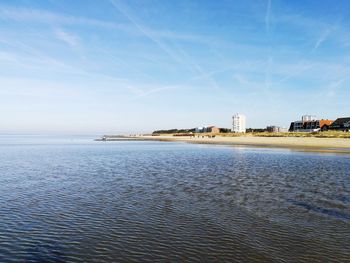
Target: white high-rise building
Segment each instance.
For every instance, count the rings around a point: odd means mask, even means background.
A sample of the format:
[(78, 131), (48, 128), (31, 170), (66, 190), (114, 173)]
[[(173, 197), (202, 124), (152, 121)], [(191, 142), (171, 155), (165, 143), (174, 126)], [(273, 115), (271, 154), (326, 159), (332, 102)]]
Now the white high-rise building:
[(236, 133), (245, 133), (246, 131), (246, 119), (245, 115), (240, 114), (236, 114), (231, 118), (233, 118), (233, 122), (232, 131)]

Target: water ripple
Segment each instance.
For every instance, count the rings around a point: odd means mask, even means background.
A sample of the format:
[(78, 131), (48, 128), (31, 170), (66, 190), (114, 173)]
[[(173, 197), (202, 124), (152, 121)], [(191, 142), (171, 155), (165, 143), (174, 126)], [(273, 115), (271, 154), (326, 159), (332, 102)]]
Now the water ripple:
[(233, 262), (350, 262), (350, 164), (348, 156), (299, 153), (282, 150), (218, 147), (169, 143), (143, 142), (123, 142), (114, 144), (44, 145), (29, 144), (21, 146), (1, 145), (0, 150), (0, 262)]

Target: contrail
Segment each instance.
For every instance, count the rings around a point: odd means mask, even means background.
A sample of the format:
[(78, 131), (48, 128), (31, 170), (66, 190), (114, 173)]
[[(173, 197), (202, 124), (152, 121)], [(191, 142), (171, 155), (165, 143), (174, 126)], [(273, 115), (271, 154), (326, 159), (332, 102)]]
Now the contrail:
[(111, 4), (116, 8), (131, 22), (135, 25), (138, 30), (144, 34), (144, 35), (155, 43), (166, 53), (174, 60), (177, 62), (182, 63), (182, 61), (175, 55), (161, 42), (155, 37), (153, 36), (151, 32), (150, 32), (143, 26), (139, 23), (128, 13), (126, 9), (121, 7), (121, 5), (118, 5), (115, 0), (110, 0)]
[(315, 44), (315, 45), (312, 51), (313, 51), (317, 50), (320, 45), (327, 39), (331, 32), (332, 31), (328, 28), (320, 37)]
[(270, 29), (270, 24), (271, 8), (271, 0), (268, 0), (267, 5), (266, 13), (265, 18), (265, 24), (266, 32), (269, 33)]

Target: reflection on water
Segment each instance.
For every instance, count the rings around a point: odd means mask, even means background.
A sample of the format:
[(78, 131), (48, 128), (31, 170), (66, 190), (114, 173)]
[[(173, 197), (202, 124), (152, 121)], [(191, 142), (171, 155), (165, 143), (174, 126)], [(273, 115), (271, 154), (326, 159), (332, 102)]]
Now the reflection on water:
[(168, 261), (276, 262), (350, 262), (350, 156), (292, 152), (288, 150), (219, 147), (171, 143), (143, 142), (87, 142), (83, 140), (54, 143), (50, 140), (43, 143), (34, 142), (21, 144), (5, 143), (3, 138), (0, 143), (0, 261), (53, 262), (84, 262), (93, 260), (97, 262)]

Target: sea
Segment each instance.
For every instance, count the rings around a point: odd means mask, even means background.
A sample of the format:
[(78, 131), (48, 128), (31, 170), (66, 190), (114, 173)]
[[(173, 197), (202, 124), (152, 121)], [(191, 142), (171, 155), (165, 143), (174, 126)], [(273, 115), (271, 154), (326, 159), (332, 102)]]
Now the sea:
[(285, 149), (204, 145), (173, 142), (127, 141), (104, 142), (95, 140), (92, 136), (0, 135), (0, 262), (350, 262), (350, 155), (308, 152)]

